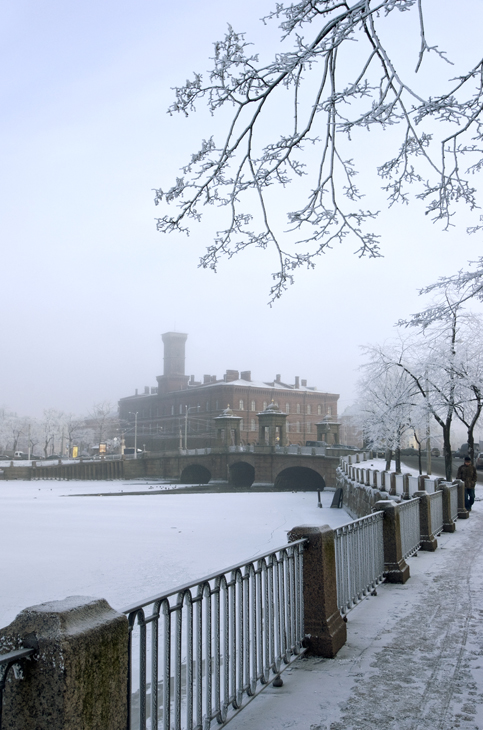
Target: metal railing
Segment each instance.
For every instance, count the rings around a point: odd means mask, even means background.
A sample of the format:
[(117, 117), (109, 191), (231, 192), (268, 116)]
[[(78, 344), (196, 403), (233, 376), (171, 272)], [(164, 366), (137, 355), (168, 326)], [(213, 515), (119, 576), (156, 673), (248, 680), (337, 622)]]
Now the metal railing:
[(215, 719), (219, 728), (227, 722), (295, 658), (306, 650), (301, 647), (304, 638), (303, 611), (303, 548), (306, 541), (302, 539), (156, 597), (151, 598), (123, 610), (128, 616), (130, 630), (128, 699), (129, 703), (129, 729), (208, 730)]
[(7, 677), (10, 669), (13, 668), (16, 678), (19, 679), (22, 677), (22, 668), (20, 662), (25, 659), (29, 658), (35, 653), (36, 649), (29, 647), (28, 647), (12, 651), (5, 654), (0, 654), (0, 730), (2, 727), (3, 701), (3, 693), (6, 685)]
[(382, 581), (384, 575), (383, 512), (376, 512), (334, 530), (337, 586), (337, 603), (341, 613), (345, 613), (363, 598), (368, 593), (373, 591), (378, 583)]
[(438, 490), (431, 494), (430, 493), (431, 533), (435, 536), (441, 533), (443, 529), (443, 494), (441, 490)]
[(420, 546), (421, 537), (420, 536), (420, 513), (419, 515), (420, 504), (419, 499), (415, 498), (401, 503), (396, 507), (399, 513), (401, 540), (402, 557), (405, 559), (416, 553)]
[(458, 484), (453, 484), (449, 486), (450, 492), (450, 515), (452, 520), (455, 521), (458, 519)]

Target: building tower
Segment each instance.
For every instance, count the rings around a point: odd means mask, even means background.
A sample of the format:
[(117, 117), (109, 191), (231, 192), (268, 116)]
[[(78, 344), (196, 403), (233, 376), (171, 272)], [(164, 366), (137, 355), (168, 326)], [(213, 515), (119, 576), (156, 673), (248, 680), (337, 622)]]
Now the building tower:
[(187, 338), (187, 334), (174, 332), (162, 333), (162, 338), (164, 345), (164, 364), (163, 375), (157, 377), (158, 387), (158, 393), (162, 394), (187, 389), (189, 377), (185, 375), (185, 345)]

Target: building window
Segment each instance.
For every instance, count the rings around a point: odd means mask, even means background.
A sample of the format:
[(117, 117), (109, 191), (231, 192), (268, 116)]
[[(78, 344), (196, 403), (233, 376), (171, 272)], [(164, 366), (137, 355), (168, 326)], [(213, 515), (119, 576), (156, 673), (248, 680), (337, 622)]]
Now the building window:
[(311, 409), (311, 405), (309, 404), (307, 404), (307, 414), (310, 415), (311, 415), (312, 411)]
[(219, 408), (219, 402), (217, 399), (215, 405), (215, 410), (217, 410), (218, 412)]
[(239, 410), (244, 410), (244, 403), (243, 399), (240, 399), (239, 402)]
[(179, 414), (182, 414), (183, 412), (183, 407), (181, 403), (179, 406)]
[(267, 406), (267, 402), (265, 400), (263, 403), (263, 410), (266, 410)]
[(297, 402), (296, 409), (297, 414), (300, 414), (301, 410), (300, 404), (298, 403)]
[(286, 433), (289, 433), (290, 431), (290, 423), (288, 422), (286, 422)]
[(306, 427), (307, 432), (310, 433), (311, 433), (311, 423), (308, 423)]
[(256, 419), (252, 418), (251, 421), (251, 431), (255, 431), (257, 430), (256, 423)]
[(300, 433), (300, 422), (297, 421), (296, 424), (296, 432), (299, 433)]
[(205, 409), (208, 413), (209, 409), (209, 402), (207, 401), (205, 405)]
[(251, 402), (251, 411), (256, 411), (256, 403), (253, 399)]
[(287, 403), (285, 405), (285, 411), (288, 415), (290, 412), (290, 405), (291, 404)]
[(332, 410), (331, 406), (328, 406), (327, 409), (327, 414), (328, 416), (332, 416)]
[(175, 409), (174, 405), (172, 405), (171, 408), (171, 415), (174, 415)]
[(319, 404), (317, 407), (317, 413), (318, 415), (322, 415), (322, 406)]
[(240, 421), (240, 431), (243, 431), (244, 430), (244, 426), (243, 417)]

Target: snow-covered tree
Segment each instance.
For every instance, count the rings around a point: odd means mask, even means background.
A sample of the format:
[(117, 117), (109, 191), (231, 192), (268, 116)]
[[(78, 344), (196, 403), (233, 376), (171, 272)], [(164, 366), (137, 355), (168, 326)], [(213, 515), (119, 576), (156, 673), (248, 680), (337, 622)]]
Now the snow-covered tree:
[[(447, 229), (460, 202), (475, 210), (478, 206), (475, 176), (483, 167), (483, 61), (479, 55), (471, 68), (455, 71), (452, 60), (429, 39), (423, 13), (427, 0), (358, 0), (351, 5), (344, 0), (300, 0), (287, 6), (280, 2), (263, 22), (280, 21), (281, 43), (272, 60), (266, 60), (266, 48), (262, 48), (262, 61), (243, 34), (229, 26), (225, 38), (214, 44), (213, 66), (206, 79), (199, 73), (175, 90), (176, 99), (168, 111), (188, 115), (203, 101), (213, 115), (224, 107), (231, 109), (222, 141), (206, 138), (182, 169), (182, 174), (170, 188), (156, 190), (155, 204), (174, 203), (176, 212), (167, 211), (157, 220), (158, 231), (189, 231), (190, 221), (200, 221), (204, 205), (226, 207), (225, 222), (201, 259), (201, 266), (215, 269), (221, 256), (231, 256), (251, 246), (272, 247), (278, 255), (278, 269), (273, 275), (272, 298), (279, 297), (299, 266), (314, 266), (316, 257), (347, 238), (355, 240), (358, 255), (380, 256), (379, 236), (372, 227), (379, 203), (363, 205), (361, 199), (373, 189), (373, 181), (361, 189), (356, 183), (356, 157), (373, 141), (374, 170), (380, 177), (389, 205), (409, 202), (411, 189), (426, 205), (426, 212)], [(283, 196), (282, 190), (295, 179), (304, 179), (302, 198)], [(400, 42), (398, 27), (409, 15), (413, 20), (414, 37)], [(391, 127), (393, 149), (381, 156), (381, 132)], [(476, 21), (461, 3), (457, 9), (457, 23)], [(290, 235), (281, 231), (279, 220), (283, 210)], [(428, 55), (439, 57), (437, 66), (424, 64)], [(361, 131), (374, 131), (373, 137), (361, 137)], [(478, 221), (470, 230), (482, 228)]]
[(386, 450), (386, 468), (389, 469), (393, 451), (396, 459), (396, 471), (401, 472), (401, 458), (400, 451), (403, 438), (409, 434), (413, 435), (420, 403), (419, 391), (412, 378), (406, 372), (395, 366), (388, 367), (386, 358), (380, 356), (380, 352), (368, 350), (371, 359), (362, 368), (364, 374), (358, 384), (359, 397), (357, 403), (359, 417), (364, 433), (364, 440), (373, 448)]

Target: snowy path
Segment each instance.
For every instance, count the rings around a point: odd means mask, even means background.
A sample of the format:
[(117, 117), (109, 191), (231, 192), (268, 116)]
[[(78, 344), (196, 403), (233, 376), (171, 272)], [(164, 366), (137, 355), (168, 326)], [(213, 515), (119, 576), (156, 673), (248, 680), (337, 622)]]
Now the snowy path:
[[(448, 730), (455, 728), (483, 730), (483, 502), (477, 502), (469, 520), (457, 522), (457, 532), (440, 536), (436, 553), (420, 553), (409, 561), (411, 578), (404, 586), (382, 585), (378, 588), (378, 596), (367, 598), (348, 615), (348, 641), (334, 660), (310, 658), (300, 660), (283, 674), (284, 686), (280, 689), (269, 688), (230, 724), (230, 730), (279, 730), (286, 727), (295, 730)], [(483, 488), (477, 488), (477, 496), (483, 495)]]

